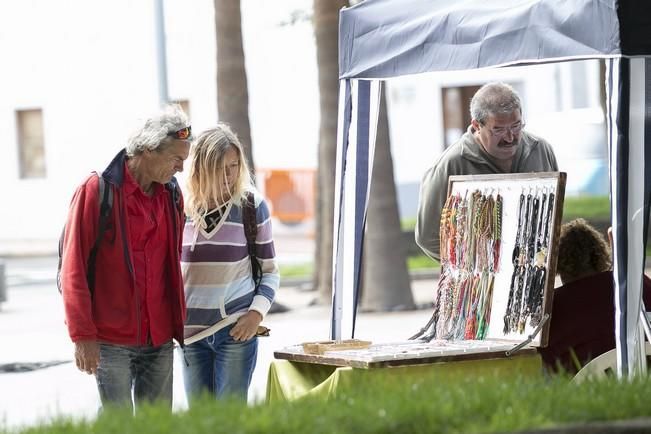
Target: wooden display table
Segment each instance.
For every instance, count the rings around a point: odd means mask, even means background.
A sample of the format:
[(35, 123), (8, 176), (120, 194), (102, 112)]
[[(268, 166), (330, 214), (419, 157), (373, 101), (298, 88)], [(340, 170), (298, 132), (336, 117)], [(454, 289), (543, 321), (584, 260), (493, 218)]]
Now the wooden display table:
[(469, 352), (459, 347), (442, 356), (443, 349), (433, 347), (427, 348), (424, 343), (412, 342), (372, 345), (369, 349), (356, 351), (352, 350), (329, 352), (322, 355), (304, 354), (301, 346), (290, 347), (274, 353), (277, 359), (271, 363), (268, 375), (266, 398), (268, 402), (298, 399), (308, 396), (326, 398), (337, 393), (355, 389), (356, 385), (364, 378), (377, 377), (379, 382), (391, 377), (399, 377), (400, 381), (414, 381), (426, 374), (439, 374), (448, 378), (457, 375), (461, 378), (495, 376), (505, 378), (517, 375), (525, 377), (534, 377), (542, 375), (542, 361), (535, 348), (528, 347), (509, 357), (505, 357), (505, 350), (513, 347), (512, 343), (484, 347), (483, 350)]

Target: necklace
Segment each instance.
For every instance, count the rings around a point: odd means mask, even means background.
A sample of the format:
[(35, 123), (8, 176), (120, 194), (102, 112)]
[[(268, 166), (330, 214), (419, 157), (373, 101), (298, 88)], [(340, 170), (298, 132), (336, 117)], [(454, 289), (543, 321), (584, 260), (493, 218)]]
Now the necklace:
[(492, 272), (488, 273), (485, 269), (482, 276), (481, 292), (477, 310), (477, 326), (476, 339), (483, 340), (487, 334), (490, 318), (492, 302), (494, 278), (494, 274)]
[(518, 261), (520, 253), (520, 245), (519, 243), (521, 235), (523, 220), (523, 214), (524, 206), (523, 208), (525, 198), (524, 193), (521, 193), (519, 200), (518, 213), (518, 223), (516, 236), (515, 240), (515, 244), (512, 256), (512, 262), (514, 266), (518, 264)]
[(528, 234), (524, 267), (525, 269), (525, 275), (523, 288), (521, 314), (518, 322), (517, 329), (519, 333), (523, 333), (525, 328), (526, 322), (531, 312), (531, 305), (532, 288), (534, 280), (534, 273), (533, 265), (535, 250), (536, 232), (538, 225), (538, 219), (540, 203), (540, 199), (537, 194), (532, 199), (531, 219), (528, 223)]
[[(421, 338), (428, 341), (434, 338), (451, 340), (468, 339), (484, 339), (488, 332), (493, 292), (494, 274), (499, 265), (501, 245), (502, 216), (503, 198), (499, 194), (495, 196), (476, 190), (456, 193), (448, 196), (441, 213), (440, 230), (441, 274), (437, 288), (432, 316), (424, 327), (410, 339)], [(520, 244), (524, 242), (524, 230), (520, 236)], [(519, 214), (521, 219), (525, 217), (525, 210)]]
[(537, 327), (542, 318), (542, 314), (545, 284), (546, 284), (547, 276), (546, 262), (549, 243), (549, 227), (552, 216), (551, 214), (554, 202), (555, 195), (552, 191), (548, 197), (548, 202), (546, 206), (546, 211), (544, 215), (544, 231), (542, 239), (540, 251), (537, 256), (535, 275), (530, 303), (531, 317), (530, 323), (533, 327)]
[(496, 273), (499, 269), (501, 245), (502, 216), (503, 198), (498, 194), (495, 203), (493, 220), (494, 222), (493, 244), (492, 255), (493, 258), (491, 271)]
[(516, 289), (519, 285), (520, 279), (519, 280), (521, 264), (520, 241), (523, 232), (522, 228), (526, 221), (522, 219), (525, 218), (525, 197), (524, 192), (522, 192), (519, 199), (518, 212), (518, 224), (514, 248), (512, 256), (513, 271), (510, 284), (509, 293), (506, 310), (503, 319), (504, 324), (503, 329), (503, 334), (508, 334), (512, 329), (512, 318), (515, 314), (515, 306), (517, 298), (517, 294)]
[(440, 225), (440, 246), (441, 266), (442, 266), (449, 261), (449, 243), (452, 232), (452, 218), (454, 210), (455, 195), (449, 195), (441, 212)]
[(544, 223), (546, 219), (546, 213), (545, 213), (547, 206), (546, 202), (547, 196), (545, 191), (542, 196), (541, 205), (541, 218), (540, 216), (537, 232), (536, 249), (535, 262), (537, 267), (543, 266), (546, 254), (543, 250), (544, 234)]

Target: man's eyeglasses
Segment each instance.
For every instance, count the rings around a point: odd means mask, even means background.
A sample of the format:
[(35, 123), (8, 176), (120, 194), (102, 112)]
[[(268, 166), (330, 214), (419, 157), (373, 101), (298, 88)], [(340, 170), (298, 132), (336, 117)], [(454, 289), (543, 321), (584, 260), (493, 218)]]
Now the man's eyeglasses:
[(188, 126), (177, 131), (168, 133), (168, 136), (171, 136), (177, 139), (184, 140), (188, 139), (191, 135), (191, 126)]
[(493, 137), (500, 138), (505, 137), (510, 130), (512, 135), (518, 135), (526, 125), (522, 122), (510, 127), (497, 127), (489, 129), (490, 132)]

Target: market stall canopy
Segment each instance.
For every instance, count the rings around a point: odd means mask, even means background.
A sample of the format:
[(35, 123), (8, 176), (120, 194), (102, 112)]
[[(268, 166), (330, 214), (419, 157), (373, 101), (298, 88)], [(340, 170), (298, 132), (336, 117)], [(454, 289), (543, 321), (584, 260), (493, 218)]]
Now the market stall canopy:
[(333, 301), (331, 335), (333, 339), (353, 337), (360, 282), (363, 236), (369, 192), (380, 91), (379, 80), (405, 75), (448, 70), (459, 70), (594, 58), (606, 58), (606, 97), (610, 154), (611, 204), (614, 239), (614, 271), (616, 291), (616, 332), (620, 376), (641, 369), (643, 352), (639, 327), (644, 249), (648, 222), (651, 182), (651, 58), (651, 2), (635, 0), (437, 0), (368, 0), (340, 11), (339, 54), (340, 85), (333, 257)]
[(637, 1), (617, 2), (613, 0), (471, 0), (451, 2), (447, 0), (368, 0), (340, 12), (339, 65), (340, 78), (386, 78), (435, 71), (473, 69), (544, 61), (548, 62), (621, 55), (643, 55), (651, 52), (651, 6), (649, 2)]

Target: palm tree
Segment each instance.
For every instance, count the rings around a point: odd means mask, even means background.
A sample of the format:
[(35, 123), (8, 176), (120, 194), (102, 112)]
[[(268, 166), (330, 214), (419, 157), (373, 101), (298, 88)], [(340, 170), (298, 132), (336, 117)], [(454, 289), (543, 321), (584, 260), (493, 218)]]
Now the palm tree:
[(365, 235), (363, 279), (363, 286), (360, 309), (368, 311), (384, 311), (414, 309), (415, 305), (410, 286), (410, 281), (406, 264), (406, 247), (402, 235), (392, 161), (386, 103), (386, 98), (383, 94), (381, 99), (369, 202)]
[(251, 171), (254, 172), (249, 116), (249, 109), (248, 88), (243, 47), (241, 25), (241, 12), (239, 0), (214, 0), (216, 31), (217, 59), (217, 90), (218, 116), (219, 120), (229, 124), (238, 136), (243, 146)]
[(338, 112), (338, 28), (339, 9), (348, 5), (346, 0), (314, 0), (314, 13), (313, 17), (316, 45), (320, 99), (320, 120), (318, 154), (316, 220), (315, 268), (314, 287), (318, 290), (320, 303), (330, 302), (332, 289), (332, 257), (334, 206), (334, 190), (337, 122)]

